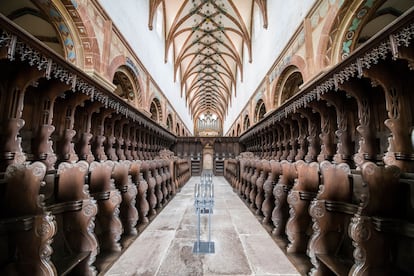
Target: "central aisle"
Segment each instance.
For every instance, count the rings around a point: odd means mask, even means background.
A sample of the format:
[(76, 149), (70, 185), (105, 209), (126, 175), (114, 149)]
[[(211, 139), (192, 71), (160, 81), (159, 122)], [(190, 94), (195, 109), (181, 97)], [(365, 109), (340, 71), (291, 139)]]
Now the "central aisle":
[[(215, 204), (212, 216), (212, 240), (215, 244), (215, 254), (193, 254), (193, 245), (196, 240), (196, 228), (197, 218), (194, 207), (194, 186), (201, 178), (193, 176), (182, 189), (130, 246), (105, 275), (166, 275), (170, 276), (199, 275), (300, 275), (294, 267), (239, 197), (233, 192), (231, 187), (223, 177), (214, 177), (213, 181), (215, 190)], [(207, 241), (207, 227), (204, 227), (201, 241)], [(202, 215), (202, 225), (207, 226), (207, 215)]]

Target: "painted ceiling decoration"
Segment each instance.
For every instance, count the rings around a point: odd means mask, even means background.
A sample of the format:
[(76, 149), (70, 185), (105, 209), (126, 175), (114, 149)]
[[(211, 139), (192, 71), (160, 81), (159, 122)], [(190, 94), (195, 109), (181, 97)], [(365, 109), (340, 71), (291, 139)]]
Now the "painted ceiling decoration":
[[(165, 62), (169, 58), (173, 58), (175, 81), (178, 77), (190, 111), (194, 119), (206, 113), (216, 114), (223, 121), (230, 104), (232, 93), (236, 93), (236, 84), (237, 78), (243, 79), (243, 59), (248, 58), (248, 62), (252, 62), (252, 32), (254, 24), (253, 20), (261, 20), (253, 17), (257, 8), (262, 18), (263, 27), (267, 29), (267, 0), (187, 0), (181, 1), (159, 0), (150, 0), (149, 23), (149, 28), (153, 30), (153, 25), (162, 22), (163, 26), (163, 33), (165, 40)], [(162, 15), (162, 21), (158, 17)]]

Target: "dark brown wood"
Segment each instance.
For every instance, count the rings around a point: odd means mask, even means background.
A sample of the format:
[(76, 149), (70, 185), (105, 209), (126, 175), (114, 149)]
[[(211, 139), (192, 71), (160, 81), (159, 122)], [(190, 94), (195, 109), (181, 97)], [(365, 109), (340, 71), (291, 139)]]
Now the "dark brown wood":
[(135, 206), (136, 202), (137, 188), (132, 182), (131, 176), (129, 173), (131, 162), (129, 161), (119, 161), (115, 163), (114, 168), (112, 173), (112, 177), (115, 183), (115, 187), (120, 191), (122, 197), (122, 201), (120, 207), (120, 217), (123, 227), (123, 235), (137, 235), (136, 225), (138, 220), (138, 212)]
[(288, 193), (292, 187), (297, 176), (297, 172), (294, 163), (291, 163), (285, 160), (281, 161), (282, 172), (277, 183), (274, 188), (273, 193), (275, 200), (275, 207), (272, 213), (272, 220), (274, 225), (273, 234), (277, 236), (285, 235), (285, 229), (287, 221), (289, 217), (289, 208), (287, 200)]
[(0, 239), (2, 244), (8, 244), (8, 249), (0, 251), (0, 258), (1, 262), (0, 273), (4, 275), (52, 275), (56, 274), (56, 269), (50, 258), (52, 251), (50, 244), (57, 230), (56, 227), (55, 217), (42, 209), (43, 197), (40, 193), (42, 182), (46, 172), (46, 166), (40, 162), (36, 162), (29, 165), (21, 164), (12, 165), (8, 166), (4, 176), (4, 182), (0, 183), (1, 194), (0, 207)]
[(287, 249), (287, 252), (292, 253), (306, 253), (309, 237), (310, 239), (311, 219), (308, 211), (310, 203), (316, 196), (319, 186), (320, 179), (319, 174), (319, 163), (313, 162), (308, 164), (303, 161), (298, 161), (295, 163), (298, 176), (288, 196), (288, 202), (290, 210), (289, 212), (290, 216), (286, 226), (286, 233), (290, 242)]
[(95, 161), (90, 164), (89, 173), (89, 187), (91, 195), (97, 202), (98, 206), (98, 212), (95, 223), (95, 232), (99, 242), (100, 251), (121, 251), (121, 246), (119, 242), (121, 235), (123, 231), (122, 224), (119, 218), (119, 208), (122, 200), (121, 193), (115, 187), (114, 181), (112, 178), (113, 169), (115, 165), (113, 161), (95, 162)]
[[(313, 221), (313, 231), (309, 245), (309, 253), (313, 267), (311, 271), (311, 275), (323, 275), (334, 272), (338, 275), (343, 272), (343, 266), (347, 263), (346, 271), (349, 271), (353, 262), (352, 259), (352, 253), (353, 249), (352, 244), (347, 234), (350, 219), (357, 210), (357, 205), (353, 205), (353, 186), (350, 177), (351, 171), (348, 165), (344, 163), (338, 165), (332, 164), (328, 161), (324, 161), (319, 165), (323, 180), (316, 198), (310, 205), (309, 212)], [(332, 265), (339, 260), (348, 260), (338, 262), (338, 266)]]
[[(96, 201), (90, 197), (87, 184), (85, 186), (85, 178), (88, 172), (89, 164), (85, 161), (80, 161), (76, 163), (70, 163), (64, 162), (58, 165), (56, 184), (53, 198), (48, 199), (47, 210), (51, 212), (56, 218), (58, 230), (52, 244), (53, 252), (51, 259), (57, 267), (57, 272), (59, 275), (68, 273), (67, 268), (72, 273), (84, 275), (96, 275), (96, 270), (93, 264), (97, 254), (98, 248), (98, 243), (94, 232), (94, 221), (98, 210)], [(63, 266), (57, 266), (59, 264)]]

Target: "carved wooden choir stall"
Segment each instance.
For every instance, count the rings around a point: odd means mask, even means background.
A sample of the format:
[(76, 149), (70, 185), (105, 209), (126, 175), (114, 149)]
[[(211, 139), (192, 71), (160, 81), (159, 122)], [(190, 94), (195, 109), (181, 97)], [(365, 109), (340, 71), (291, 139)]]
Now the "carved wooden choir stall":
[(313, 82), (264, 119), (241, 135), (240, 139), (241, 147), (246, 150), (236, 158), (225, 160), (225, 177), (233, 188), (255, 213), (262, 217), (264, 227), (269, 230), (293, 262), (304, 264), (299, 270), (302, 274), (321, 275), (412, 275), (414, 268), (411, 260), (414, 253), (414, 145), (411, 139), (413, 131), (414, 100), (412, 91), (414, 74), (412, 70), (414, 51), (413, 43), (414, 33), (413, 9), (399, 20)]

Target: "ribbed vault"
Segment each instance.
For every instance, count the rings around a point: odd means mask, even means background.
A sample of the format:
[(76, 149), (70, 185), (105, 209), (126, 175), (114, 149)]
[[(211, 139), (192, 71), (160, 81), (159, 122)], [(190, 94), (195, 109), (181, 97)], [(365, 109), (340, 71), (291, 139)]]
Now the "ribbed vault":
[[(252, 32), (253, 20), (261, 20), (253, 17), (256, 8), (262, 16), (264, 28), (267, 27), (266, 0), (188, 0), (182, 1), (150, 0), (149, 28), (153, 29), (153, 24), (163, 22), (163, 34), (165, 38), (165, 62), (171, 52), (173, 61), (175, 78), (179, 77), (181, 87), (194, 120), (202, 114), (209, 112), (218, 116), (223, 121), (228, 109), (232, 95), (236, 90), (236, 82), (237, 78), (243, 79), (243, 60), (247, 54), (248, 61), (252, 62)], [(162, 21), (155, 17), (162, 16)]]

